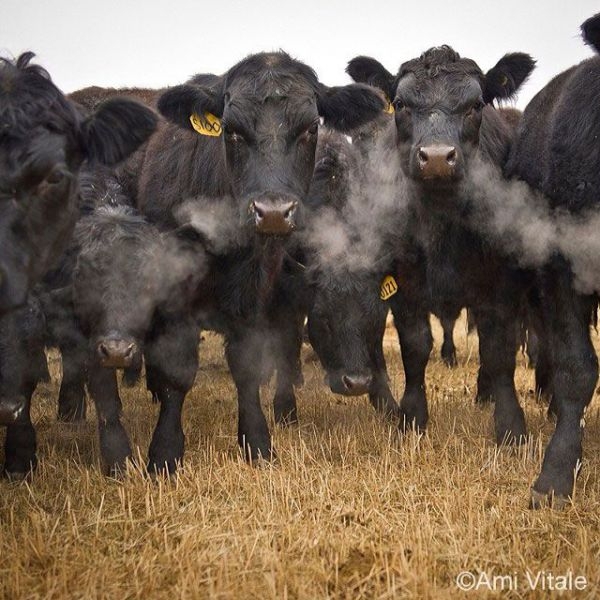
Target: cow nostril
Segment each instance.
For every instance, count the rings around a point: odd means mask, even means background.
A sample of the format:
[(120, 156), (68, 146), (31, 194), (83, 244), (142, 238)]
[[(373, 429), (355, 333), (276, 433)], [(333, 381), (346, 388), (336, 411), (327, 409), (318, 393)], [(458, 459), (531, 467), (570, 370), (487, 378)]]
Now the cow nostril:
[(102, 358), (107, 358), (109, 357), (109, 353), (108, 349), (104, 343), (100, 343), (98, 346), (98, 352)]
[(451, 148), (448, 152), (446, 158), (447, 163), (451, 166), (455, 166), (457, 158), (457, 154), (455, 148)]
[(135, 344), (131, 343), (126, 349), (126, 350), (124, 354), (125, 359), (129, 359), (128, 360), (132, 358), (135, 350)]
[(342, 384), (343, 382), (345, 388), (350, 391), (353, 387), (353, 383), (351, 378), (343, 374), (342, 379)]
[(429, 157), (427, 152), (422, 148), (419, 148), (417, 155), (418, 160), (421, 165), (425, 165), (427, 162)]
[(255, 214), (258, 220), (264, 218), (264, 209), (257, 204), (256, 202), (252, 202), (251, 207), (252, 210)]
[(286, 210), (284, 215), (285, 219), (290, 219), (295, 214), (298, 204), (298, 202), (294, 201), (291, 206), (288, 210)]

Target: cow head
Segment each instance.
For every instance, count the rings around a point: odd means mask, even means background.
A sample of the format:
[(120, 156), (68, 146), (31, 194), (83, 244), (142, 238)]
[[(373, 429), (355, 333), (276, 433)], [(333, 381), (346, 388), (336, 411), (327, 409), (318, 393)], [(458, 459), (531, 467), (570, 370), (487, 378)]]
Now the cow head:
[(507, 54), (490, 70), (484, 74), (473, 60), (463, 58), (450, 47), (443, 46), (429, 49), (418, 58), (404, 63), (395, 77), (376, 60), (366, 57), (357, 57), (350, 62), (346, 70), (354, 80), (371, 84), (384, 91), (392, 102), (395, 111), (396, 139), (402, 168), (405, 174), (422, 187), (432, 191), (453, 189), (464, 177), (470, 158), (478, 149), (482, 121), (494, 100), (502, 100), (512, 97), (531, 72), (535, 63), (529, 55), (520, 53)]
[(15, 62), (0, 58), (0, 313), (24, 303), (29, 288), (51, 267), (68, 242), (77, 213), (78, 171), (83, 161), (115, 164), (127, 156), (149, 136), (156, 126), (156, 117), (149, 109), (129, 100), (112, 100), (101, 105), (95, 113), (86, 117), (82, 116), (51, 81), (48, 73), (38, 66), (30, 64), (33, 53), (24, 53)]
[(346, 395), (360, 395), (369, 393), (377, 371), (385, 368), (380, 352), (388, 308), (379, 298), (379, 281), (371, 274), (344, 274), (328, 268), (312, 274), (314, 298), (308, 317), (308, 331), (310, 341), (326, 373), (326, 382), (334, 393)]
[(159, 99), (158, 106), (162, 114), (175, 123), (213, 139), (216, 152), (223, 153), (226, 175), (231, 192), (238, 201), (241, 219), (259, 234), (270, 236), (285, 236), (297, 227), (300, 207), (308, 191), (313, 171), (320, 120), (334, 129), (348, 131), (375, 117), (384, 107), (383, 96), (366, 86), (356, 84), (330, 88), (319, 82), (313, 70), (282, 52), (251, 55), (237, 64), (221, 77), (200, 76), (183, 85), (170, 89)]

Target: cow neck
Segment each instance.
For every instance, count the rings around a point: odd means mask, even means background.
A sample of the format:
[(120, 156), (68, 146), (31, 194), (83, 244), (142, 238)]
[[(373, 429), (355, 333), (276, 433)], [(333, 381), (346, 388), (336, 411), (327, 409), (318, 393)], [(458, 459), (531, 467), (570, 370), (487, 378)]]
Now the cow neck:
[(265, 309), (272, 297), (274, 288), (281, 273), (284, 259), (286, 255), (285, 240), (278, 238), (259, 238), (254, 247), (254, 258), (258, 267), (257, 298), (258, 305), (260, 309)]

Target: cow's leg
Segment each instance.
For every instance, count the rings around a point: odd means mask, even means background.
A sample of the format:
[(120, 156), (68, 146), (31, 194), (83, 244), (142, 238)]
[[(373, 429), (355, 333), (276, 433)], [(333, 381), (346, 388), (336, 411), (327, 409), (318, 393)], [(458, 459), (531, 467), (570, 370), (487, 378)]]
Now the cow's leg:
[(582, 422), (584, 409), (591, 400), (598, 377), (598, 360), (590, 338), (590, 325), (591, 311), (595, 305), (591, 297), (577, 295), (572, 288), (572, 278), (567, 265), (563, 263), (549, 266), (543, 276), (544, 296), (543, 308), (550, 341), (553, 347), (553, 364), (552, 391), (557, 413), (556, 429), (546, 449), (541, 471), (532, 489), (532, 506), (537, 507), (548, 499), (561, 507), (572, 493), (576, 474), (581, 462), (583, 429)]
[(439, 316), (443, 331), (443, 341), (441, 349), (441, 354), (443, 362), (449, 367), (455, 367), (457, 364), (456, 350), (453, 337), (454, 328), (457, 319), (457, 315), (445, 313)]
[(85, 360), (85, 356), (76, 348), (68, 346), (61, 347), (62, 365), (62, 377), (59, 394), (58, 405), (58, 421), (75, 422), (85, 420), (86, 415), (85, 374), (86, 367)]
[(150, 472), (164, 472), (173, 475), (183, 461), (185, 438), (182, 425), (182, 409), (186, 394), (192, 388), (198, 368), (198, 350), (199, 328), (192, 318), (172, 319), (156, 322), (149, 341), (146, 345), (145, 357), (148, 382), (152, 385), (152, 392), (160, 404), (160, 412), (150, 445), (148, 467)]
[(371, 361), (373, 365), (373, 379), (369, 389), (369, 399), (374, 408), (386, 417), (398, 417), (400, 411), (397, 403), (390, 389), (386, 363), (383, 348), (383, 339), (385, 331), (388, 310), (382, 313), (382, 322), (379, 330), (373, 332), (373, 337), (369, 343), (369, 352)]
[[(516, 363), (516, 312), (507, 307), (497, 307), (493, 309), (480, 309), (475, 310), (479, 339), (480, 366), (477, 397), (482, 398), (486, 393), (495, 402), (494, 413), (496, 440), (498, 444), (509, 442), (522, 442), (526, 433), (524, 414), (518, 400), (514, 383), (514, 375)], [(484, 383), (484, 390), (479, 386)]]
[(88, 368), (88, 388), (96, 408), (98, 423), (100, 450), (105, 472), (114, 477), (123, 473), (127, 459), (132, 455), (128, 436), (121, 422), (121, 402), (119, 397), (115, 370), (102, 367), (92, 362)]
[(260, 396), (259, 391), (261, 374), (263, 343), (260, 332), (245, 330), (245, 335), (240, 332), (229, 335), (226, 339), (226, 356), (232, 376), (236, 385), (238, 398), (238, 442), (243, 449), (246, 459), (252, 461), (261, 458), (267, 460), (273, 458), (274, 453), (272, 449), (270, 434), (266, 420), (260, 404)]
[(5, 445), (5, 456), (4, 473), (10, 479), (21, 479), (34, 470), (37, 465), (36, 448), (36, 433), (31, 421), (30, 412), (31, 398), (36, 386), (33, 382), (25, 386), (24, 393), (25, 402), (22, 411), (15, 422), (7, 426)]
[(428, 313), (423, 302), (404, 301), (394, 296), (391, 306), (399, 338), (406, 382), (404, 394), (400, 404), (400, 413), (403, 429), (415, 428), (420, 431), (424, 431), (428, 420), (428, 412), (424, 381), (426, 369), (433, 343)]
[(297, 409), (294, 386), (302, 383), (302, 377), (300, 357), (302, 343), (304, 314), (300, 315), (289, 315), (288, 319), (280, 323), (275, 332), (275, 363), (277, 371), (276, 390), (273, 402), (275, 422), (281, 425), (290, 425), (298, 423)]

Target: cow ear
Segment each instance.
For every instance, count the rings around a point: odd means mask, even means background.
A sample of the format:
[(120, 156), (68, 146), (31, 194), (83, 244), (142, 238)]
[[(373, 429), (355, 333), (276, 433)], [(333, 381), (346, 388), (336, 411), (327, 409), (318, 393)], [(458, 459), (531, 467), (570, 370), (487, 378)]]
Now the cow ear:
[(101, 104), (93, 114), (83, 121), (81, 128), (82, 141), (86, 157), (92, 162), (97, 162), (111, 166), (125, 159), (150, 137), (156, 128), (158, 120), (157, 115), (152, 110), (133, 100), (122, 98), (109, 99)]
[(483, 99), (485, 103), (490, 103), (496, 99), (507, 99), (512, 97), (529, 76), (535, 66), (535, 61), (530, 55), (523, 53), (511, 53), (505, 55), (495, 66), (486, 73), (483, 94)]
[(346, 133), (370, 121), (379, 115), (387, 105), (381, 93), (369, 86), (358, 84), (352, 84), (345, 86), (328, 88), (323, 85), (317, 96), (317, 101), (319, 113), (323, 118), (326, 125), (341, 132)]
[(193, 114), (202, 115), (208, 112), (218, 117), (222, 117), (224, 107), (222, 97), (214, 92), (213, 89), (203, 86), (188, 83), (171, 88), (161, 95), (158, 101), (158, 108), (160, 112), (164, 117), (183, 128), (193, 129), (190, 118)]
[(395, 85), (396, 79), (383, 65), (373, 58), (365, 56), (358, 56), (351, 60), (346, 67), (347, 74), (357, 83), (364, 83), (378, 88), (384, 92), (388, 99), (393, 100), (395, 93)]
[(585, 21), (581, 26), (582, 36), (586, 44), (591, 45), (596, 51), (600, 53), (600, 12)]

